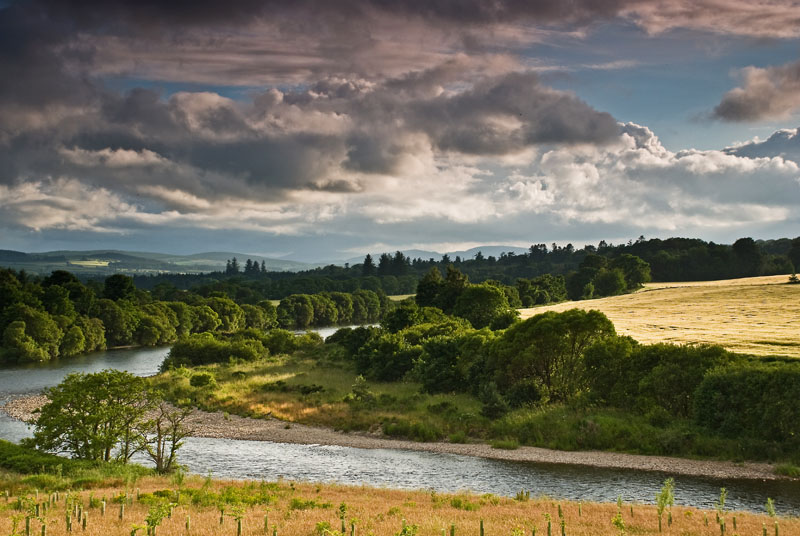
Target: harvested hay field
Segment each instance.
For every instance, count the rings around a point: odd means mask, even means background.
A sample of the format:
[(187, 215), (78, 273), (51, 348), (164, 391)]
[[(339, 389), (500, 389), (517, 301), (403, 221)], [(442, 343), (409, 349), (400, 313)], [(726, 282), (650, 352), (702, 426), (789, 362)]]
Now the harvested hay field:
[(573, 308), (600, 310), (612, 320), (619, 334), (630, 336), (643, 343), (667, 342), (680, 344), (695, 343), (718, 344), (732, 351), (756, 355), (780, 355), (800, 358), (800, 285), (787, 285), (788, 276), (782, 275), (719, 281), (667, 283), (653, 283), (633, 294), (552, 305), (521, 310), (522, 319), (547, 311), (562, 311)]

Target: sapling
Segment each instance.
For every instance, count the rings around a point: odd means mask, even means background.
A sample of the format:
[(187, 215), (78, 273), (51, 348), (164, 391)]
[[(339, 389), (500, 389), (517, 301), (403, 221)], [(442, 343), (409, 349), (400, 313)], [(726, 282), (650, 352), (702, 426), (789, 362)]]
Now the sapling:
[(668, 478), (665, 482), (660, 492), (656, 496), (657, 511), (658, 515), (659, 532), (662, 532), (662, 519), (664, 511), (667, 507), (671, 507), (674, 503), (674, 478)]
[(767, 497), (767, 501), (765, 507), (767, 514), (771, 517), (776, 517), (776, 512), (773, 499)]
[(621, 514), (622, 513), (618, 511), (616, 515), (612, 519), (612, 525), (618, 529), (620, 535), (625, 535), (625, 524)]
[(549, 513), (545, 513), (543, 514), (547, 522), (547, 536), (552, 536), (551, 531), (551, 517)]

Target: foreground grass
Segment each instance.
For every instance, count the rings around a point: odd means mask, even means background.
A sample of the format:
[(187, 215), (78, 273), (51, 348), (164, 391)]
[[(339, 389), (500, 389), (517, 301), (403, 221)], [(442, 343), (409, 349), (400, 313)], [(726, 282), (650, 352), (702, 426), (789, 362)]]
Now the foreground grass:
[[(564, 533), (573, 536), (617, 536), (623, 532), (611, 522), (619, 511), (626, 534), (659, 535), (658, 515), (654, 506), (623, 504), (620, 510), (616, 504), (579, 503), (542, 498), (527, 499), (523, 493), (517, 499), (469, 493), (450, 494), (293, 482), (228, 482), (194, 477), (182, 478), (146, 477), (123, 486), (116, 485), (85, 491), (60, 492), (58, 499), (47, 489), (24, 489), (7, 501), (0, 499), (0, 534), (11, 534), (16, 519), (18, 535), (23, 533), (26, 515), (34, 513), (34, 504), (54, 501), (44, 514), (30, 520), (31, 534), (40, 534), (44, 522), (49, 535), (67, 535), (66, 516), (68, 510), (74, 515), (76, 503), (87, 515), (86, 530), (73, 518), (73, 531), (88, 536), (133, 534), (132, 529), (144, 526), (148, 513), (163, 505), (172, 505), (171, 516), (164, 518), (157, 530), (160, 536), (237, 534), (237, 518), (241, 518), (241, 535), (339, 535), (342, 523), (340, 515), (343, 511), (347, 534), (355, 527), (355, 534), (376, 536), (409, 535), (438, 535), (454, 526), (456, 535), (479, 535), (481, 520), (487, 536), (500, 535), (547, 534), (547, 515), (552, 521), (552, 534), (562, 534), (559, 513), (563, 514)], [(720, 535), (715, 512), (677, 506), (672, 508), (670, 526), (667, 511), (663, 517), (664, 534)], [(800, 519), (780, 518), (741, 512), (727, 512), (724, 517), (728, 534), (760, 535), (765, 525), (772, 535), (777, 522), (781, 534), (800, 534)], [(120, 520), (120, 505), (125, 502), (124, 515)], [(101, 512), (103, 499), (106, 503), (105, 514)], [(402, 532), (404, 522), (409, 528)]]
[(614, 324), (619, 334), (628, 335), (645, 344), (664, 342), (681, 344), (692, 343), (718, 344), (731, 351), (755, 355), (780, 355), (800, 358), (800, 341), (797, 322), (800, 317), (800, 285), (788, 285), (786, 275), (718, 281), (687, 283), (651, 283), (637, 293), (598, 299), (564, 303), (521, 310), (522, 319), (547, 311), (562, 311), (574, 308), (599, 310), (608, 316)]

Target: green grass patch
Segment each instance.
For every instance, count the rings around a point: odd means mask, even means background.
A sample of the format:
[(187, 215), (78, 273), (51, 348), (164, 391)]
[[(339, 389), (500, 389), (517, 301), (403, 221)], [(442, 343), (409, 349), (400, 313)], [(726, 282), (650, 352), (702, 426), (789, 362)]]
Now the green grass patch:
[(520, 445), (518, 441), (514, 439), (499, 439), (490, 442), (491, 448), (506, 450), (514, 450), (519, 449)]
[(786, 463), (787, 464), (780, 464), (776, 466), (775, 471), (776, 474), (793, 478), (800, 478), (800, 467), (795, 465)]

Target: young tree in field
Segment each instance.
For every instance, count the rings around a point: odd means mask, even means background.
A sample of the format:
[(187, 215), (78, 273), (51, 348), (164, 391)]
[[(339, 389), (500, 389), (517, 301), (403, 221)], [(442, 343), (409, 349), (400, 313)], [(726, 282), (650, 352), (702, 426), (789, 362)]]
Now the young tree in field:
[[(142, 449), (154, 463), (157, 471), (161, 473), (167, 473), (176, 468), (176, 457), (178, 449), (182, 446), (183, 440), (191, 434), (192, 430), (188, 427), (186, 422), (192, 410), (188, 408), (175, 408), (161, 399), (153, 411), (148, 414), (149, 418), (141, 422), (138, 428), (139, 445)], [(159, 394), (153, 393), (150, 400), (160, 398)]]

